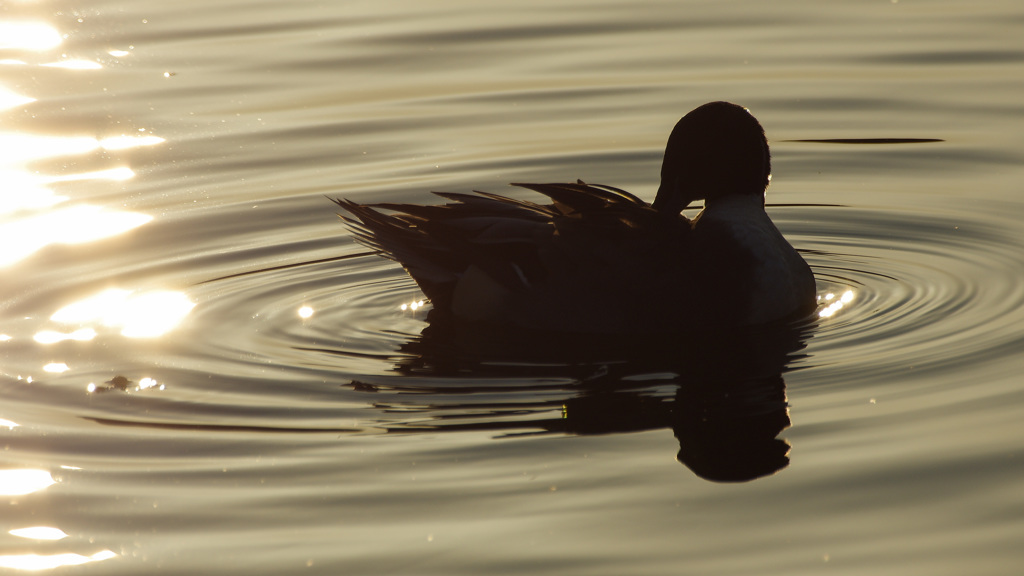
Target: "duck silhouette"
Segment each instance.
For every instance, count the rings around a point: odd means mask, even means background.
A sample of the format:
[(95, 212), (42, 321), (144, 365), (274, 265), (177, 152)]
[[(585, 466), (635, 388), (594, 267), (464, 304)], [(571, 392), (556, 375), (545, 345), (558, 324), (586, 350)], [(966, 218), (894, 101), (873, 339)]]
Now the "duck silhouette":
[[(661, 171), (661, 182), (653, 205), (616, 187), (583, 183), (512, 184), (547, 196), (548, 204), (482, 192), (470, 194), (434, 192), (448, 203), (432, 205), (386, 203), (360, 204), (344, 199), (333, 200), (349, 214), (342, 216), (361, 243), (402, 265), (433, 304), (432, 315), (476, 326), (514, 330), (595, 334), (645, 334), (677, 333), (712, 326), (731, 328), (777, 322), (804, 316), (816, 308), (814, 276), (807, 264), (765, 213), (765, 193), (771, 178), (770, 152), (763, 128), (746, 108), (727, 102), (710, 102), (689, 112), (677, 123), (668, 140)], [(704, 209), (692, 220), (681, 213), (692, 201), (704, 199)]]

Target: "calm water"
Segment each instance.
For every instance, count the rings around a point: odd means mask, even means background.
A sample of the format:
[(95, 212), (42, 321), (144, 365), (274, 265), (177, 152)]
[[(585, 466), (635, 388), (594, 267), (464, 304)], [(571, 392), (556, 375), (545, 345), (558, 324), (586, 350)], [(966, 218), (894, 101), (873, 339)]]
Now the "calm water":
[[(242, 572), (257, 574), (1010, 574), (1024, 561), (1024, 424), (1024, 104), (1024, 7), (1018, 2), (601, 2), (185, 2), (12, 3), (0, 14), (0, 567), (102, 574)], [(355, 245), (324, 196), (428, 203), (428, 190), (511, 192), (506, 182), (588, 180), (619, 186), (652, 200), (665, 139), (676, 119), (700, 103), (721, 98), (750, 106), (772, 139), (775, 167), (768, 212), (815, 269), (825, 316), (793, 338), (743, 341), (743, 354), (602, 351), (578, 361), (449, 354), (424, 332), (426, 309), (401, 308), (423, 297), (401, 269)], [(938, 138), (930, 143), (842, 144), (799, 139)], [(755, 480), (719, 483), (723, 470)]]

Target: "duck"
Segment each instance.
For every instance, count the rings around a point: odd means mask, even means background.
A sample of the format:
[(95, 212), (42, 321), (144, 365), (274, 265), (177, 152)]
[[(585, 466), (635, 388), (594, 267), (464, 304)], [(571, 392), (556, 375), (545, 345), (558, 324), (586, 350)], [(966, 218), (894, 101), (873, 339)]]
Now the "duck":
[[(361, 204), (342, 198), (331, 199), (346, 213), (340, 215), (358, 242), (403, 266), (434, 307), (429, 313), (495, 331), (507, 330), (618, 335), (645, 335), (699, 331), (706, 328), (736, 328), (784, 322), (807, 316), (816, 308), (815, 281), (811, 268), (770, 219), (765, 210), (765, 195), (771, 179), (771, 157), (764, 129), (746, 107), (720, 100), (702, 105), (683, 116), (671, 131), (664, 153), (659, 187), (652, 203), (613, 186), (583, 183), (511, 184), (546, 197), (546, 202), (479, 191), (471, 193), (433, 192), (446, 203), (429, 205), (390, 203)], [(682, 213), (695, 200), (705, 200), (701, 212), (691, 219)]]

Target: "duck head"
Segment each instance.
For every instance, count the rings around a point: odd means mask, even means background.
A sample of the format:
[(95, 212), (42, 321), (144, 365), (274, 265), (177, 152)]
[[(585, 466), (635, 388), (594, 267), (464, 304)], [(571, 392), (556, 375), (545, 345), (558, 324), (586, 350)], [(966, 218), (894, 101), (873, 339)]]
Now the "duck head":
[(702, 199), (712, 202), (717, 198), (735, 194), (764, 196), (771, 174), (769, 147), (762, 127), (746, 108), (727, 102), (713, 102), (703, 105), (686, 114), (675, 126), (668, 140), (661, 173), (661, 183), (653, 206), (662, 214), (676, 216), (693, 200)]

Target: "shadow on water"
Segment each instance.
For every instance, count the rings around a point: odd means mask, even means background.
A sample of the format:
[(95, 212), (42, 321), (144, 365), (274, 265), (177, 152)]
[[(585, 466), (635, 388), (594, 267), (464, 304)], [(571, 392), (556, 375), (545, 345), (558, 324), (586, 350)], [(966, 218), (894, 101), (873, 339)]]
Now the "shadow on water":
[(355, 390), (383, 394), (376, 407), (386, 413), (423, 417), (383, 426), (392, 433), (482, 430), (514, 435), (539, 434), (608, 434), (671, 428), (679, 442), (678, 460), (703, 479), (721, 482), (743, 482), (772, 474), (788, 466), (789, 443), (778, 435), (790, 425), (783, 373), (803, 349), (813, 327), (809, 322), (647, 339), (507, 332), (456, 324), (432, 312), (424, 332), (404, 344), (395, 370), (405, 376), (393, 384), (352, 383)]

